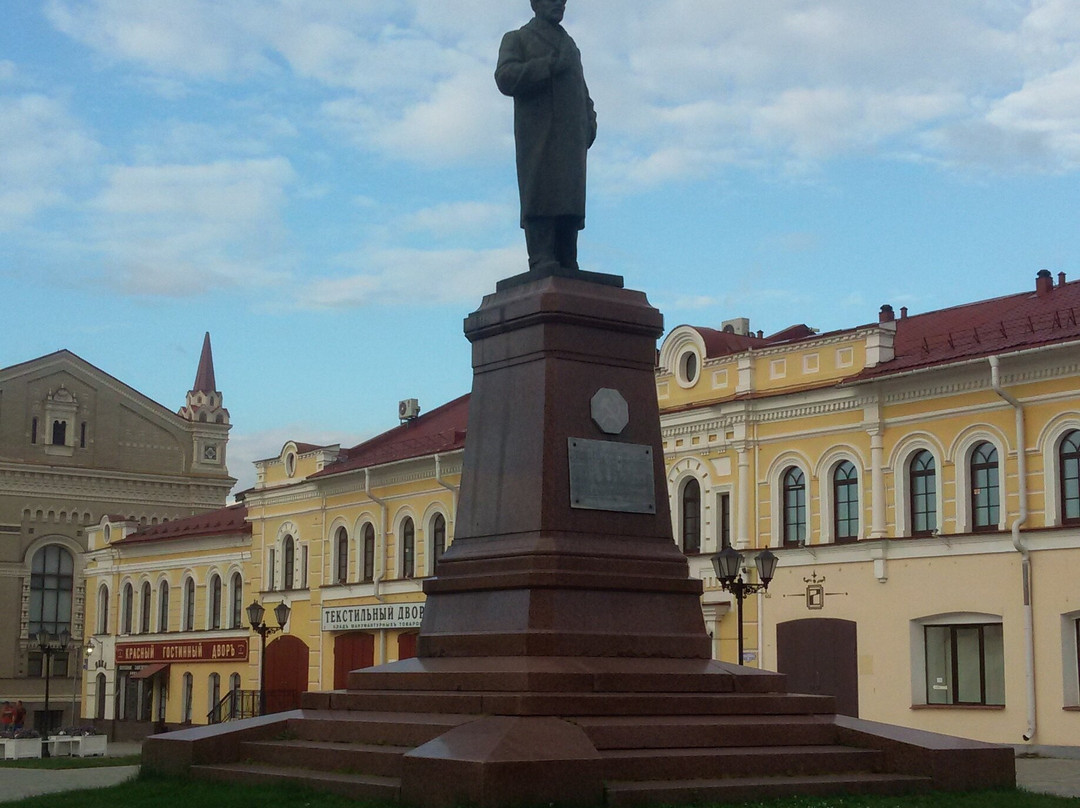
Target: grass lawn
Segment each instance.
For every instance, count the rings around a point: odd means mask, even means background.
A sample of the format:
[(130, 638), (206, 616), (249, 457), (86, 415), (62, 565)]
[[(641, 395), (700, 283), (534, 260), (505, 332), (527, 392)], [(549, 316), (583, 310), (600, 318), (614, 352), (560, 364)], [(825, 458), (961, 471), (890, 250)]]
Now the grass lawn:
[(141, 755), (135, 755), (104, 757), (81, 757), (63, 756), (46, 758), (0, 761), (0, 770), (7, 768), (52, 769), (75, 769), (139, 765), (141, 761)]
[[(4, 808), (174, 808), (190, 808), (194, 805), (209, 805), (215, 808), (276, 808), (283, 805), (292, 808), (356, 808), (361, 804), (342, 797), (295, 787), (277, 785), (251, 786), (152, 776), (142, 776), (127, 783), (110, 788), (43, 795), (5, 804)], [(1080, 808), (1080, 800), (1032, 794), (1021, 791), (992, 791), (966, 794), (937, 794), (896, 797), (858, 797), (796, 798), (744, 804), (756, 808)], [(391, 804), (366, 803), (377, 808), (391, 808)]]

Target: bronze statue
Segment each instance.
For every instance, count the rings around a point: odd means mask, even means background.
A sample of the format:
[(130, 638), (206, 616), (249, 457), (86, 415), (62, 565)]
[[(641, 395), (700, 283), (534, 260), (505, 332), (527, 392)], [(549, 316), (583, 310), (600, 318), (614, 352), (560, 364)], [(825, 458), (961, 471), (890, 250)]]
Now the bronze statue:
[(541, 275), (566, 274), (566, 270), (577, 270), (577, 233), (584, 227), (585, 207), (586, 152), (596, 137), (596, 114), (584, 79), (580, 51), (561, 24), (567, 0), (531, 0), (535, 18), (518, 30), (503, 35), (495, 77), (500, 92), (514, 98), (516, 157), (521, 207), (521, 225), (525, 232), (531, 272)]

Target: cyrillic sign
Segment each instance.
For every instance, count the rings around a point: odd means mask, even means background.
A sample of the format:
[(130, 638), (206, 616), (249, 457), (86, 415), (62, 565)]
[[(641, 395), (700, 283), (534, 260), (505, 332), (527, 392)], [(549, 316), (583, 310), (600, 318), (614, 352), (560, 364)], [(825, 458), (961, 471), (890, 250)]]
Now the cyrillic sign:
[(115, 660), (117, 664), (173, 662), (206, 662), (224, 660), (248, 660), (248, 638), (225, 639), (219, 638), (204, 640), (179, 640), (168, 642), (117, 643), (115, 653)]
[(322, 631), (329, 631), (418, 628), (421, 624), (424, 608), (424, 602), (401, 603), (336, 607), (326, 606), (322, 607)]

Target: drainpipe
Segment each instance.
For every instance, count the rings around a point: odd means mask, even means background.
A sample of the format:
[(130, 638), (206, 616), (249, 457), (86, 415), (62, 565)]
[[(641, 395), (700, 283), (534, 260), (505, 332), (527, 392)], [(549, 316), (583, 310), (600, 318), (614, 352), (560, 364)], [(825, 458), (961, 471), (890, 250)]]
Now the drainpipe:
[(373, 580), (373, 593), (378, 601), (382, 599), (379, 593), (380, 585), (386, 574), (386, 537), (388, 526), (387, 520), (388, 508), (386, 501), (376, 496), (371, 492), (370, 483), (370, 468), (365, 468), (364, 489), (364, 494), (381, 508), (381, 527), (376, 545), (376, 573)]
[(1021, 402), (1002, 388), (1000, 384), (999, 356), (990, 356), (991, 382), (993, 390), (1014, 408), (1018, 462), (1018, 479), (1019, 512), (1011, 527), (1013, 547), (1021, 554), (1022, 585), (1024, 608), (1027, 707), (1027, 730), (1023, 736), (1024, 742), (1030, 742), (1036, 733), (1036, 693), (1035, 682), (1031, 559), (1030, 552), (1021, 535), (1021, 527), (1028, 518), (1027, 497), (1025, 423), (1023, 406)]

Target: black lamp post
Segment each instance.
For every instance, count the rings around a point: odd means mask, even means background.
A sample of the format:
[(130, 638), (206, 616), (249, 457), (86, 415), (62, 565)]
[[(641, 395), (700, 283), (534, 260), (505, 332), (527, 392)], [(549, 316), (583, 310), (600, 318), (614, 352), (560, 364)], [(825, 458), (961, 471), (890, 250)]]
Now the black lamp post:
[(259, 634), (261, 640), (259, 672), (260, 715), (264, 715), (266, 710), (265, 695), (265, 666), (264, 662), (267, 636), (283, 630), (290, 614), (290, 607), (284, 601), (275, 606), (274, 613), (279, 626), (271, 627), (264, 622), (265, 608), (256, 600), (246, 608), (247, 614), (253, 631)]
[(43, 757), (51, 757), (48, 744), (50, 705), (51, 658), (56, 653), (66, 653), (70, 638), (69, 629), (65, 628), (57, 635), (51, 635), (43, 629), (39, 630), (36, 636), (38, 647), (42, 654), (45, 672), (44, 717), (44, 725), (42, 729), (42, 751)]
[(751, 583), (744, 581), (742, 576), (744, 560), (743, 555), (729, 546), (712, 558), (715, 573), (723, 589), (732, 593), (737, 602), (738, 642), (738, 664), (743, 664), (744, 639), (743, 624), (743, 601), (747, 596), (767, 589), (774, 575), (779, 558), (767, 548), (754, 558), (760, 583)]

